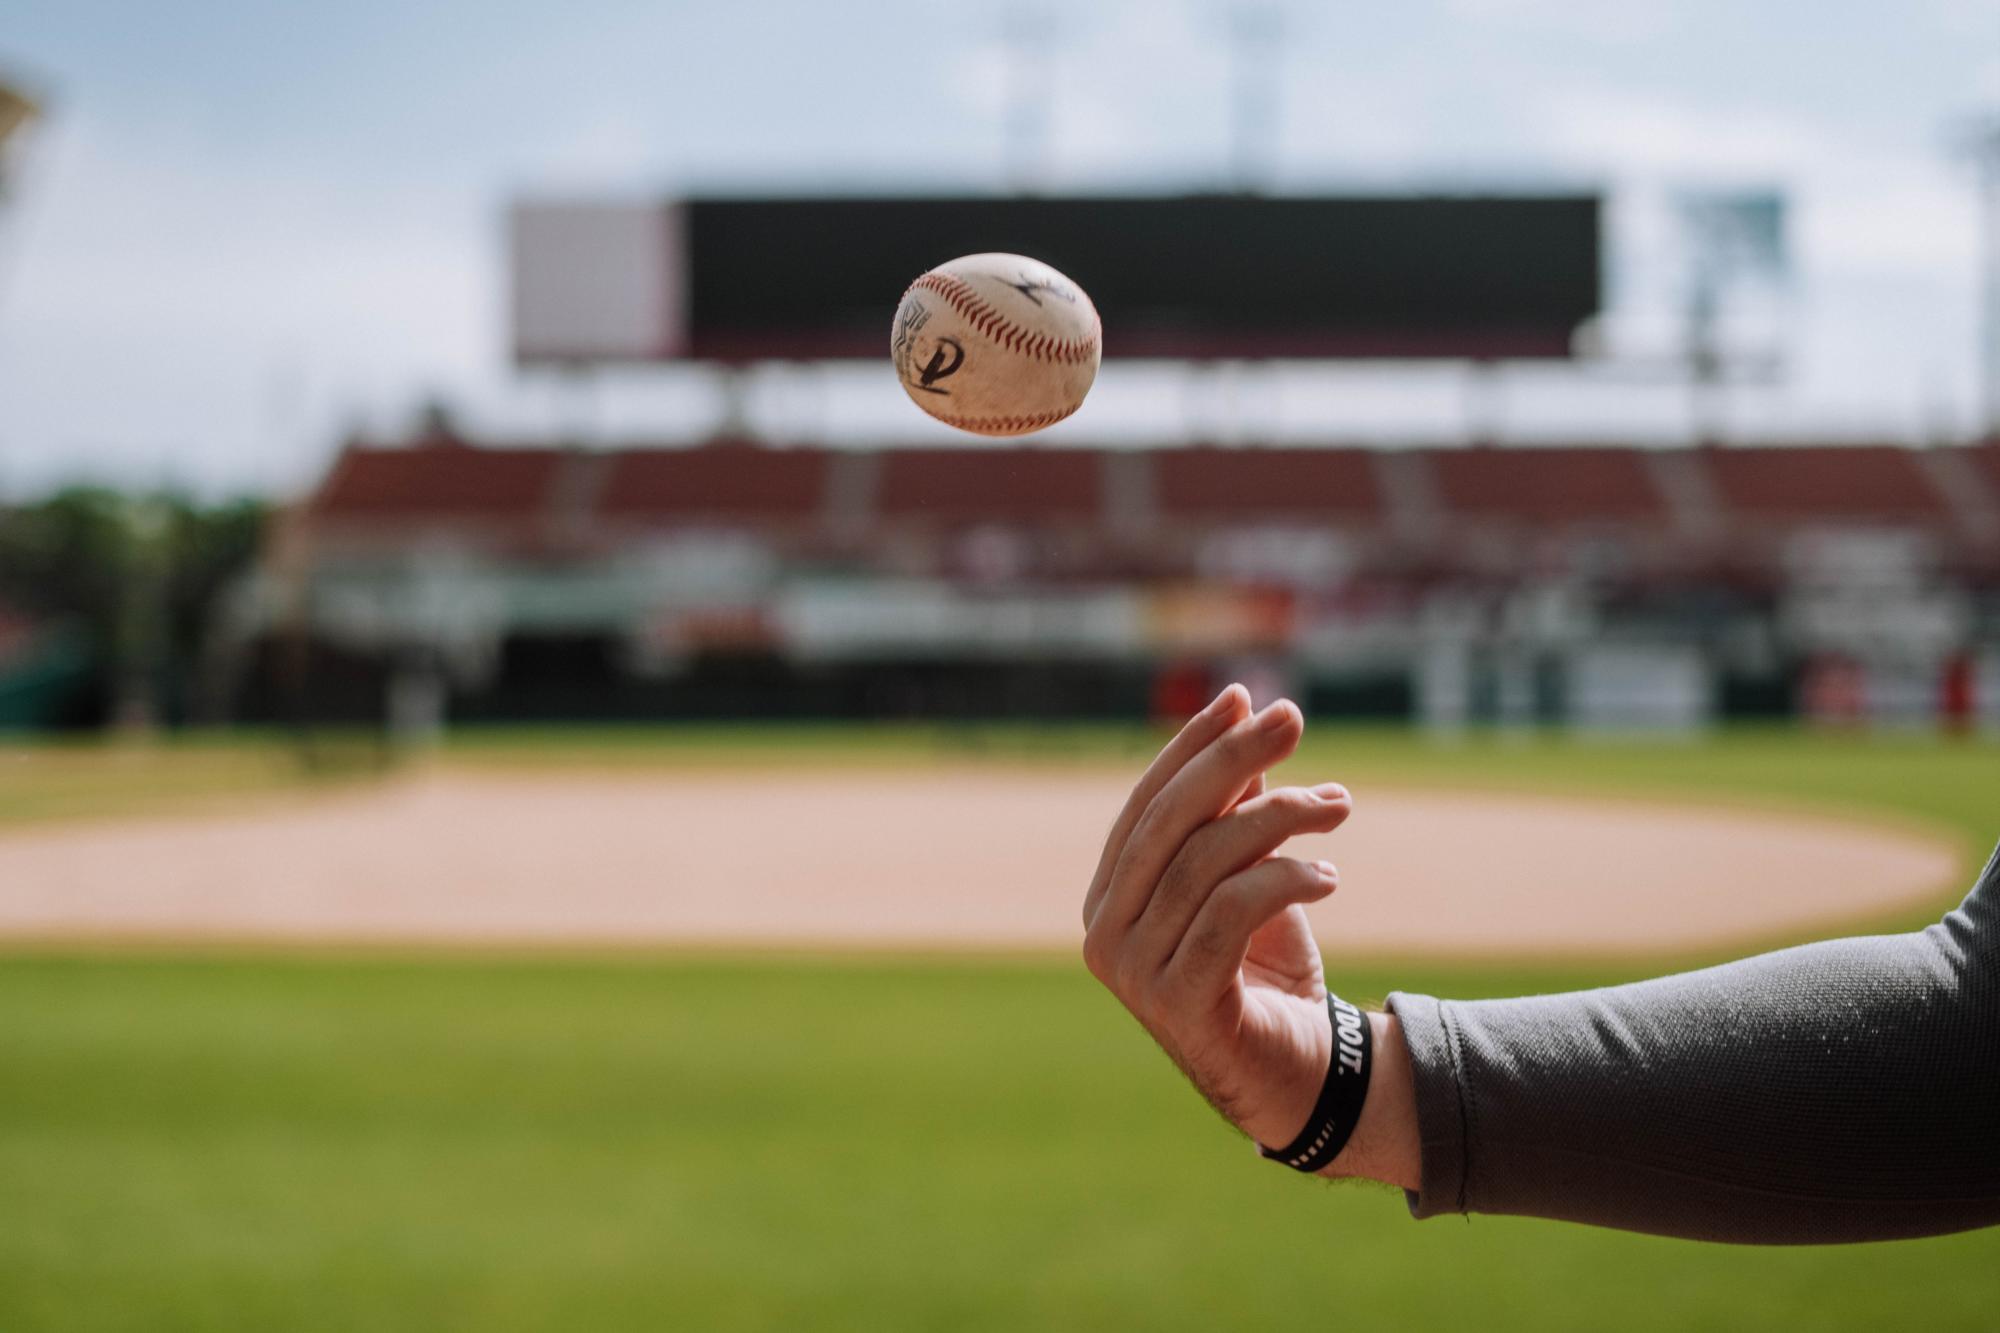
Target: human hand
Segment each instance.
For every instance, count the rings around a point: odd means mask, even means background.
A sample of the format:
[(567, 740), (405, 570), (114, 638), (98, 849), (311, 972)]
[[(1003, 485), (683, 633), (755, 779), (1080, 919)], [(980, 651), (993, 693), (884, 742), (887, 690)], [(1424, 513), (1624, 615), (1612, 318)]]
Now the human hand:
[(1181, 730), (1139, 780), (1111, 830), (1084, 903), (1084, 957), (1093, 974), (1125, 1004), (1215, 1107), (1259, 1143), (1282, 1146), (1304, 1126), (1326, 1074), (1333, 1047), (1320, 956), (1302, 907), (1335, 891), (1335, 867), (1273, 855), (1290, 837), (1333, 830), (1351, 813), (1351, 797), (1340, 784), (1264, 791), (1263, 773), (1295, 751), (1304, 725), (1297, 706), (1283, 700), (1253, 715), (1243, 687), (1232, 685)]

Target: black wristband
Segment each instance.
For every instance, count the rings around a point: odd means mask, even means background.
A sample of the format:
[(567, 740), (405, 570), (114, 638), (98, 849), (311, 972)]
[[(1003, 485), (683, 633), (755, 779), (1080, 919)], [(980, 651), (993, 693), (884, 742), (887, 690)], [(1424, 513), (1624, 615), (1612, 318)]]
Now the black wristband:
[(1351, 1004), (1329, 993), (1327, 998), (1333, 1037), (1332, 1053), (1325, 1081), (1304, 1129), (1292, 1142), (1277, 1150), (1259, 1145), (1260, 1154), (1301, 1172), (1315, 1173), (1335, 1159), (1351, 1137), (1361, 1114), (1372, 1072), (1372, 1031), (1367, 1016)]

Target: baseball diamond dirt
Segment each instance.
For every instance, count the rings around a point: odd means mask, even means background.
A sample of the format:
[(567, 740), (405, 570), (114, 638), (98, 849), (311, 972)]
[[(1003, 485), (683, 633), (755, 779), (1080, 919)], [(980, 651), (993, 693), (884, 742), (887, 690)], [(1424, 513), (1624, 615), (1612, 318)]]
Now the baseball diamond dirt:
[[(519, 776), (434, 770), (376, 787), (215, 813), (38, 827), (0, 834), (0, 937), (111, 937), (591, 944), (620, 943), (974, 947), (1075, 945), (1079, 898), (1107, 822), (1128, 791), (1129, 773), (1000, 771), (977, 767), (842, 776), (766, 773)], [(1936, 899), (1963, 871), (1959, 847), (1919, 832), (1794, 813), (1667, 803), (1381, 788), (1358, 791), (1357, 814), (1337, 835), (1299, 840), (1294, 855), (1327, 856), (1342, 868), (1342, 890), (1313, 911), (1322, 938), (1336, 953), (1522, 956), (1670, 953), (1862, 922)]]

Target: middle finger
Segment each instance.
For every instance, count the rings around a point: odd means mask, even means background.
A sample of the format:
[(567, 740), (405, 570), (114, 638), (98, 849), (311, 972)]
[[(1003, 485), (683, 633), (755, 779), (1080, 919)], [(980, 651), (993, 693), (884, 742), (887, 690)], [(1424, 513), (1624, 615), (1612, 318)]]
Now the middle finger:
[(1161, 789), (1139, 818), (1116, 861), (1093, 930), (1108, 926), (1121, 934), (1145, 908), (1160, 877), (1190, 835), (1234, 803), (1252, 779), (1294, 752), (1302, 734), (1303, 720), (1295, 704), (1282, 699), (1230, 728), (1182, 767)]
[(1246, 802), (1194, 832), (1163, 873), (1149, 903), (1127, 936), (1130, 956), (1150, 960), (1154, 968), (1165, 965), (1212, 891), (1223, 881), (1269, 857), (1291, 838), (1310, 832), (1329, 833), (1345, 821), (1353, 806), (1345, 786), (1330, 782), (1314, 788), (1284, 787)]

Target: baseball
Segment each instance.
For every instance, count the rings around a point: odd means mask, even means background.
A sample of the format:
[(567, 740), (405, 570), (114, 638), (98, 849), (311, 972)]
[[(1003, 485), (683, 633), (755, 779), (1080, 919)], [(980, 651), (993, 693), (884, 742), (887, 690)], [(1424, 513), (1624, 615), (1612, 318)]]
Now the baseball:
[(964, 256), (926, 271), (909, 286), (899, 303), (892, 331), (891, 354), (896, 373), (909, 397), (929, 415), (952, 426), (986, 436), (1017, 436), (1047, 427), (1077, 411), (1093, 382), (1101, 356), (1101, 325), (1095, 308), (1081, 288), (1054, 268), (1030, 258), (1003, 252)]

